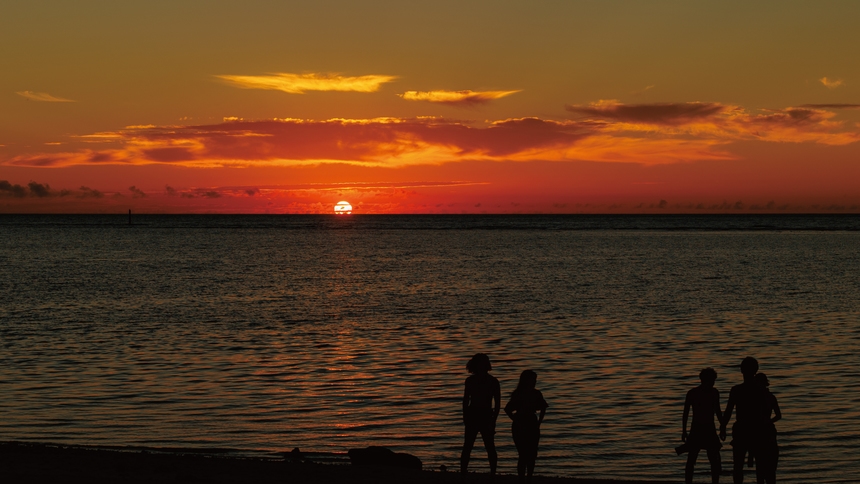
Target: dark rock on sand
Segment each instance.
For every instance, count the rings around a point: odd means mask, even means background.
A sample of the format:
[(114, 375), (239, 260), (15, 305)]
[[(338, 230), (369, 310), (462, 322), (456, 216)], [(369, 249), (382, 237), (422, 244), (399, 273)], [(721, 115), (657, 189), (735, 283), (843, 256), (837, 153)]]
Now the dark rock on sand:
[(350, 460), (353, 465), (364, 466), (373, 466), (402, 468), (422, 470), (422, 461), (417, 457), (407, 453), (396, 453), (386, 447), (374, 446), (361, 449), (350, 449), (348, 453)]
[(300, 462), (304, 461), (304, 457), (302, 453), (298, 447), (295, 447), (292, 451), (288, 453), (284, 453), (285, 459), (287, 461)]

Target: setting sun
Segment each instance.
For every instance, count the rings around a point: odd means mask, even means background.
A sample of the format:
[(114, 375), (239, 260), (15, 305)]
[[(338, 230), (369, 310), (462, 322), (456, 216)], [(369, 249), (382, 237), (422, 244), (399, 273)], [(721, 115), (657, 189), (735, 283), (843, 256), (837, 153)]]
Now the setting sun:
[(334, 207), (334, 212), (336, 215), (351, 214), (352, 212), (352, 207), (350, 203), (346, 201), (339, 201)]

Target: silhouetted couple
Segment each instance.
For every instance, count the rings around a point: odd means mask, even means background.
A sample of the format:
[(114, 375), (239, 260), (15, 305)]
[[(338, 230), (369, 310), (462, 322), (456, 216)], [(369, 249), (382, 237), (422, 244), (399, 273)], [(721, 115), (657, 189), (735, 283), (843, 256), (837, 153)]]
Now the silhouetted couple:
[(776, 435), (775, 422), (781, 419), (781, 414), (776, 397), (768, 390), (769, 384), (767, 376), (762, 373), (757, 374), (759, 365), (755, 358), (747, 357), (742, 361), (741, 366), (744, 382), (732, 387), (720, 431), (720, 438), (725, 439), (727, 425), (731, 418), (733, 409), (737, 408), (735, 422), (732, 428), (733, 466), (733, 479), (736, 484), (743, 484), (743, 465), (748, 455), (756, 460), (756, 477), (759, 484), (772, 484), (776, 482), (776, 472), (779, 454)]
[[(762, 373), (757, 374), (759, 366), (756, 358), (746, 357), (740, 367), (744, 380), (742, 384), (732, 387), (725, 412), (720, 413), (719, 392), (713, 387), (718, 374), (709, 367), (700, 372), (701, 385), (689, 391), (686, 398), (682, 422), (683, 426), (682, 439), (686, 443), (675, 450), (679, 453), (689, 452), (685, 473), (685, 483), (691, 483), (695, 463), (700, 449), (706, 449), (711, 466), (712, 483), (718, 483), (721, 466), (719, 450), (721, 446), (720, 440), (725, 440), (727, 426), (732, 416), (732, 412), (736, 409), (735, 423), (732, 427), (733, 467), (733, 480), (735, 484), (743, 484), (743, 467), (748, 455), (751, 463), (754, 455), (756, 462), (756, 475), (758, 484), (775, 484), (779, 453), (774, 423), (782, 417), (776, 397), (768, 390), (769, 382), (766, 375)], [(689, 436), (686, 430), (690, 407), (693, 411), (693, 422)], [(720, 434), (718, 440), (714, 423), (714, 415), (720, 423)]]
[[(495, 475), (498, 460), (494, 442), (495, 426), (500, 409), (501, 397), (499, 381), (489, 373), (492, 368), (489, 358), (486, 354), (478, 353), (467, 363), (467, 370), (472, 374), (466, 379), (463, 401), (463, 419), (465, 427), (465, 438), (461, 458), (461, 472), (466, 475), (471, 452), (478, 433), (480, 433), (488, 454), (491, 480)], [(541, 424), (548, 406), (540, 391), (535, 388), (537, 376), (534, 371), (526, 370), (521, 373), (519, 382), (504, 410), (507, 415), (513, 420), (512, 429), (513, 438), (519, 455), (517, 469), (521, 482), (532, 477), (537, 456)]]

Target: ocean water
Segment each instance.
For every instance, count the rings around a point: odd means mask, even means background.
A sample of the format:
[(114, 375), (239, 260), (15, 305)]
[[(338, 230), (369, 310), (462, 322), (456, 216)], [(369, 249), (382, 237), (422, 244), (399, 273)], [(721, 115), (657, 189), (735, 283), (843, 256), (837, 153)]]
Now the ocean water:
[[(784, 413), (778, 425), (781, 482), (860, 482), (860, 287), (860, 216), (140, 216), (129, 226), (124, 216), (0, 216), (0, 439), (80, 444), (228, 448), (258, 452), (290, 450), (343, 452), (355, 446), (380, 445), (419, 456), (427, 467), (457, 467), (462, 436), (460, 408), (467, 360), (476, 352), (488, 353), (502, 385), (503, 406), (522, 369), (533, 369), (550, 407), (544, 422), (537, 473), (551, 475), (682, 480), (685, 459), (672, 451), (680, 442), (682, 401), (703, 366), (716, 368), (723, 406), (731, 386), (742, 381), (738, 366), (743, 356), (757, 356)], [(516, 458), (508, 420), (502, 413), (496, 433), (501, 472), (514, 473)], [(474, 450), (471, 470), (488, 470), (481, 443)], [(696, 468), (704, 483), (708, 465), (704, 454)], [(730, 470), (731, 446), (722, 447), (725, 472)]]

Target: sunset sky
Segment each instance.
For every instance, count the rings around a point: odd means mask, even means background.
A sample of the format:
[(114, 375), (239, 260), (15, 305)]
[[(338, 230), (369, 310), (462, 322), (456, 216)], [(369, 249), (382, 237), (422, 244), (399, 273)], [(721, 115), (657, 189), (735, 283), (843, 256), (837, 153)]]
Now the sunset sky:
[(0, 15), (0, 213), (122, 213), (128, 210), (157, 213), (330, 213), (338, 200), (348, 200), (357, 213), (640, 213), (860, 212), (860, 1), (434, 1), (137, 1), (7, 1)]

